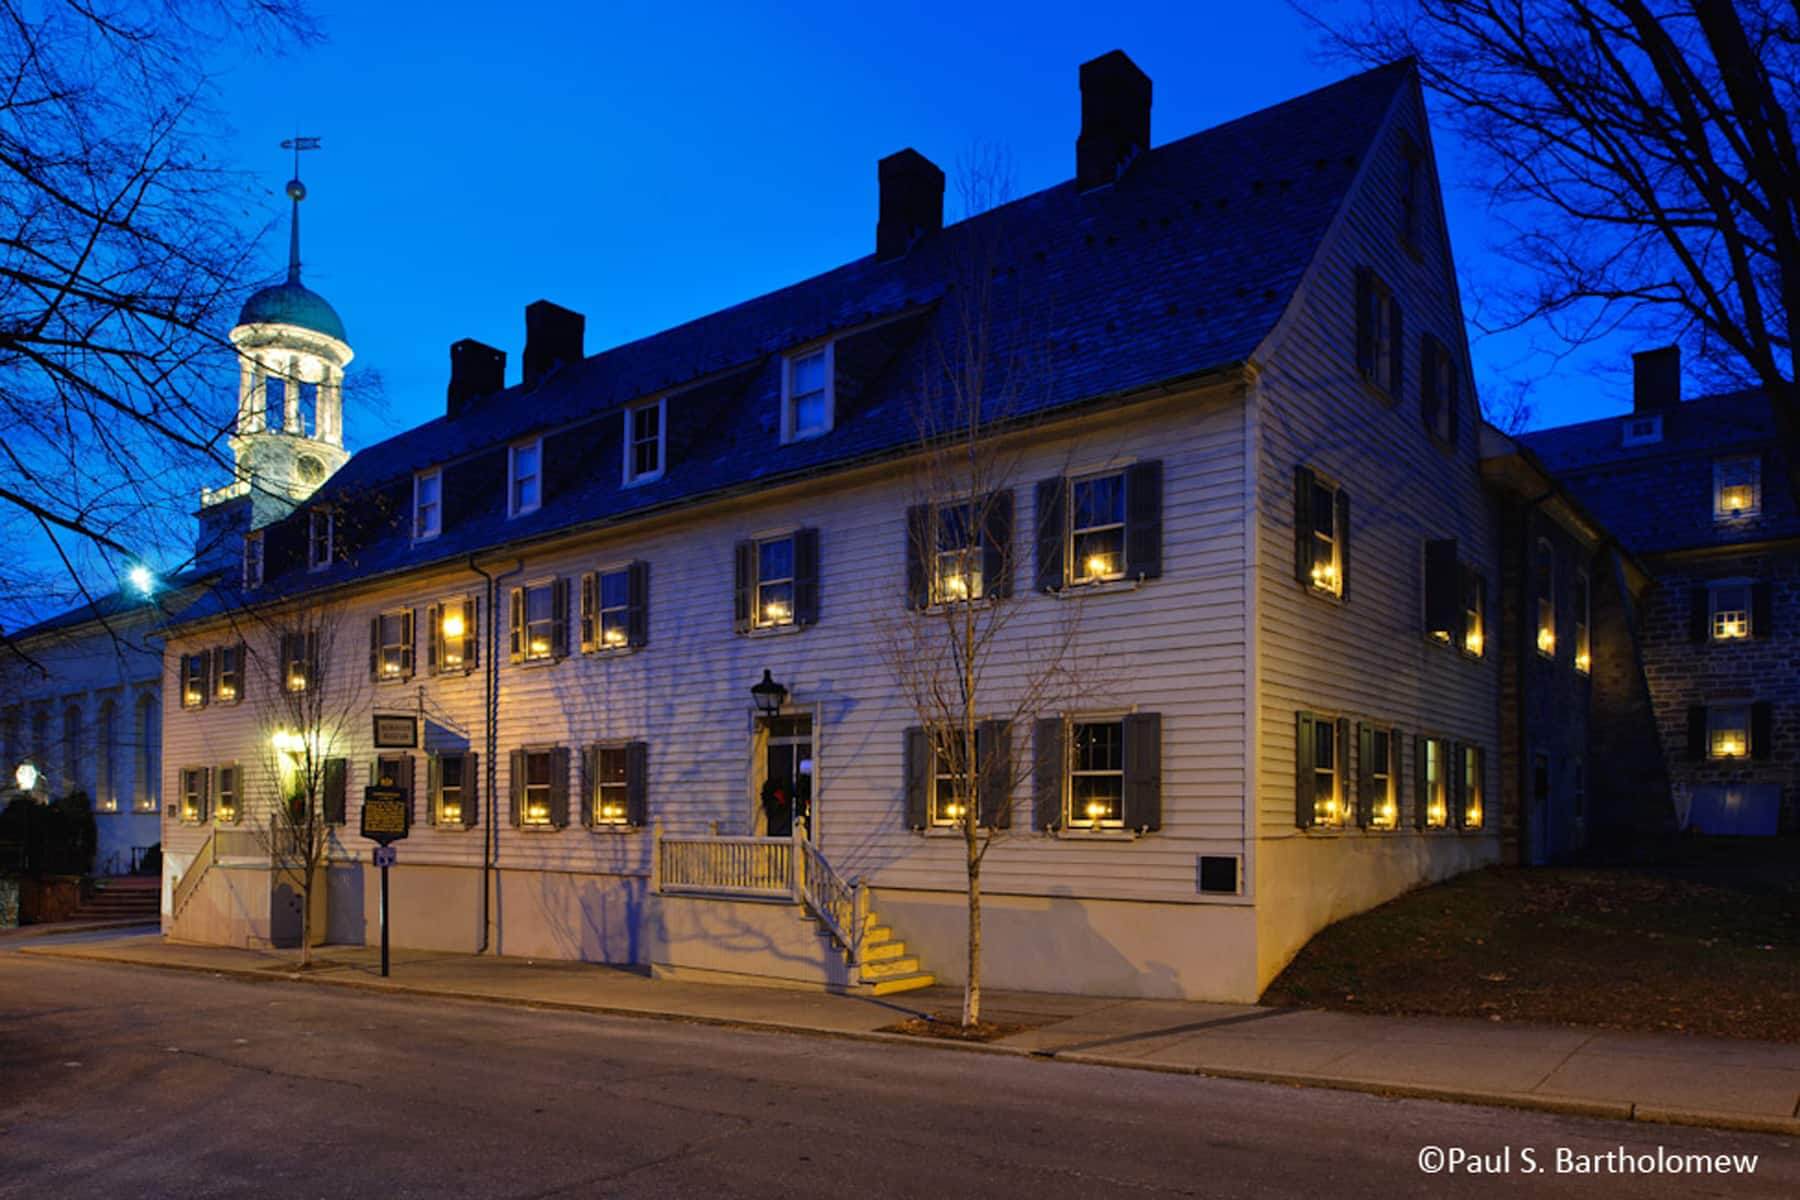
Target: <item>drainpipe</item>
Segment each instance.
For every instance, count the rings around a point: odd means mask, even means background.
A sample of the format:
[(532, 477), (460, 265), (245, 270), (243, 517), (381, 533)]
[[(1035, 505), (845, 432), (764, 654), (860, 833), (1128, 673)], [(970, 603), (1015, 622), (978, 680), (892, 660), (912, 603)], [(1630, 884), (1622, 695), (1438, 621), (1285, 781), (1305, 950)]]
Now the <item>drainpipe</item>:
[(485, 787), (487, 813), (484, 823), (481, 903), (482, 916), (481, 937), (476, 954), (486, 954), (489, 948), (491, 922), (490, 897), (498, 846), (497, 806), (497, 719), (498, 713), (497, 602), (500, 581), (523, 571), (523, 560), (517, 560), (513, 569), (499, 575), (490, 574), (477, 563), (475, 555), (471, 553), (468, 566), (486, 581), (484, 669)]

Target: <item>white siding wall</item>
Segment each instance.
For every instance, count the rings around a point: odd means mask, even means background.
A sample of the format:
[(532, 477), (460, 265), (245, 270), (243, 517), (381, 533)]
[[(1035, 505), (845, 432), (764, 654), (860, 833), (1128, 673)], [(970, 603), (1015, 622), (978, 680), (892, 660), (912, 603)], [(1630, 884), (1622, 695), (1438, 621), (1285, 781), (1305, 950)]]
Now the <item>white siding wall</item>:
[[(961, 844), (902, 830), (902, 730), (913, 722), (878, 651), (880, 626), (903, 613), (904, 513), (915, 492), (910, 477), (890, 471), (816, 484), (529, 554), (504, 585), (644, 559), (650, 564), (649, 645), (634, 653), (523, 666), (506, 662), (502, 623), (497, 775), (502, 869), (633, 874), (648, 871), (648, 835), (514, 830), (506, 825), (507, 752), (524, 744), (561, 744), (572, 748), (571, 818), (578, 815), (579, 745), (602, 739), (648, 741), (650, 814), (669, 832), (749, 832), (755, 809), (749, 786), (749, 687), (766, 667), (791, 689), (791, 703), (818, 707), (816, 821), (821, 846), (841, 870), (890, 888), (955, 889), (962, 887)], [(1032, 593), (1033, 485), (1042, 476), (1156, 457), (1164, 461), (1164, 575), (1141, 589), (1110, 592), (1081, 601), (1079, 656), (1093, 708), (1135, 707), (1163, 715), (1163, 831), (1132, 842), (1060, 840), (1031, 833), (1029, 780), (1016, 793), (1014, 833), (988, 857), (984, 887), (994, 892), (1197, 902), (1196, 854), (1243, 852), (1246, 666), (1243, 408), (1235, 392), (1170, 399), (1076, 425), (1025, 452), (1015, 486), (1016, 619), (1007, 632), (1017, 663), (1056, 629), (1074, 603)], [(414, 606), (422, 639), (427, 604), (483, 587), (467, 570), (420, 575), (349, 598), (341, 649), (327, 669), (385, 711), (423, 710), (485, 756), (481, 674), (430, 679), (420, 640), (417, 677), (407, 684), (364, 684), (368, 618), (391, 604)], [(732, 547), (737, 539), (803, 525), (820, 529), (821, 622), (800, 632), (744, 637), (732, 633)], [(177, 800), (179, 769), (238, 760), (256, 774), (258, 706), (254, 699), (239, 706), (166, 712), (165, 788)], [(482, 833), (416, 827), (401, 852), (402, 864), (479, 864)], [(366, 715), (347, 725), (353, 747), (345, 853), (366, 857), (366, 844), (355, 834), (358, 802), (372, 756)], [(179, 654), (226, 638), (220, 631), (181, 635), (170, 645), (164, 666), (171, 698)], [(191, 853), (206, 834), (170, 822), (168, 845)], [(1029, 762), (1031, 730), (1015, 728), (1013, 753)], [(998, 664), (989, 679), (997, 697), (1017, 680)], [(250, 639), (252, 653), (268, 652), (266, 636)]]

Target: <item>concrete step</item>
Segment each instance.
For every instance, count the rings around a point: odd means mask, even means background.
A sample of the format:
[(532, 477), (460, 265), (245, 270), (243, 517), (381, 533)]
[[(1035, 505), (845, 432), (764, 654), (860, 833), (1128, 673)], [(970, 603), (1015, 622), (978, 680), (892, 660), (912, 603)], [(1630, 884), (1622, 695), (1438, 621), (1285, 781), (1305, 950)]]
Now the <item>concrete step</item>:
[(919, 961), (915, 955), (872, 962), (865, 962), (860, 969), (862, 977), (866, 979), (882, 979), (911, 974), (919, 970)]
[(905, 943), (900, 941), (885, 941), (871, 946), (865, 939), (862, 956), (864, 962), (876, 962), (905, 957)]
[(935, 983), (935, 976), (926, 972), (919, 972), (912, 974), (895, 977), (889, 977), (867, 982), (863, 985), (869, 993), (879, 996), (888, 995), (930, 987)]

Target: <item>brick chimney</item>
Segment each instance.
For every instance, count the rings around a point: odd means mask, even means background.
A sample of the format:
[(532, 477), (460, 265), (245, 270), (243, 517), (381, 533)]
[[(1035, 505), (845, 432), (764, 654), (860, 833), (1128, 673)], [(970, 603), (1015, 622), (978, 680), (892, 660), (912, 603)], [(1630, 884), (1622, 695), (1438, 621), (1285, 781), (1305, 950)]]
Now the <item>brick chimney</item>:
[(880, 160), (877, 167), (880, 195), (876, 255), (879, 262), (902, 258), (921, 237), (942, 228), (945, 175), (936, 165), (913, 149), (907, 148)]
[(585, 319), (583, 315), (545, 300), (541, 299), (528, 305), (525, 311), (527, 333), (523, 361), (523, 382), (529, 387), (559, 365), (579, 362), (583, 357)]
[(1115, 50), (1081, 65), (1079, 75), (1083, 118), (1077, 144), (1077, 187), (1082, 191), (1115, 182), (1138, 154), (1150, 147), (1151, 81), (1123, 51)]
[(458, 417), (475, 399), (501, 391), (504, 386), (506, 352), (472, 339), (461, 339), (450, 346), (451, 370), (447, 401), (447, 414), (452, 418)]
[(1672, 345), (1633, 354), (1634, 384), (1634, 413), (1656, 412), (1676, 407), (1681, 401), (1681, 356), (1679, 345)]

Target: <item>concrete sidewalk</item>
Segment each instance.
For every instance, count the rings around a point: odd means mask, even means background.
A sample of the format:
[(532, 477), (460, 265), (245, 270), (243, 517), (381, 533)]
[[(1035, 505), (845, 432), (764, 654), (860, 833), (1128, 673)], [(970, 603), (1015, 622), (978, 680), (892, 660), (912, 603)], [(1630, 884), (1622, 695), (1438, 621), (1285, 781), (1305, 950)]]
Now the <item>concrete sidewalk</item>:
[(636, 970), (570, 962), (496, 958), (405, 950), (393, 953), (390, 978), (379, 977), (377, 951), (361, 947), (323, 947), (311, 972), (297, 973), (295, 952), (246, 950), (170, 942), (154, 935), (22, 946), (15, 952), (442, 997), (868, 1039), (1113, 1066), (1239, 1078), (1618, 1118), (1800, 1135), (1800, 1045), (1444, 1019), (1373, 1016), (1294, 1009), (986, 991), (983, 1015), (997, 1022), (1025, 1025), (1028, 1030), (982, 1046), (882, 1032), (908, 1017), (957, 1012), (961, 989), (943, 986), (884, 999), (772, 988), (655, 980)]

